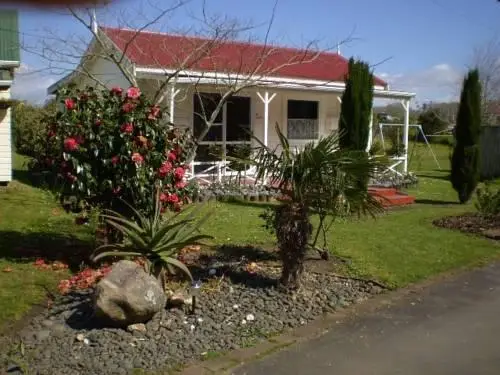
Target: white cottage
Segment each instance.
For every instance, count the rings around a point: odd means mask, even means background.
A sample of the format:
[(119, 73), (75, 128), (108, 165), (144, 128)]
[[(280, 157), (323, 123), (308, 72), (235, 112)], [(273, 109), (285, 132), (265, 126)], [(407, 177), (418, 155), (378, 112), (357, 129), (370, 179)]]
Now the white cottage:
[[(216, 174), (220, 177), (229, 172), (225, 157), (215, 162), (208, 162), (208, 149), (215, 145), (220, 146), (223, 155), (230, 155), (238, 145), (251, 145), (253, 141), (244, 129), (249, 130), (265, 144), (273, 148), (278, 142), (275, 126), (277, 122), (292, 145), (298, 146), (316, 139), (338, 128), (341, 96), (345, 87), (344, 78), (348, 69), (348, 61), (339, 54), (326, 52), (318, 53), (298, 49), (232, 41), (214, 42), (202, 38), (136, 30), (99, 27), (99, 38), (125, 59), (125, 66), (136, 78), (143, 92), (152, 92), (163, 81), (166, 74), (176, 74), (176, 80), (171, 82), (167, 102), (172, 122), (177, 126), (190, 128), (196, 136), (202, 130), (203, 123), (199, 115), (203, 106), (206, 114), (224, 91), (224, 87), (246, 80), (250, 76), (258, 78), (251, 87), (247, 87), (228, 100), (201, 145), (195, 163), (196, 177), (203, 178)], [(82, 85), (92, 83), (88, 77), (90, 73), (108, 87), (118, 86), (127, 87), (129, 83), (120, 69), (110, 61), (94, 57), (83, 62), (87, 75), (75, 71), (49, 88), (49, 94), (54, 93), (60, 86), (72, 81)], [(405, 109), (405, 127), (403, 141), (407, 146), (410, 101), (414, 93), (390, 90), (386, 82), (375, 77), (374, 98), (399, 100)], [(98, 56), (99, 44), (94, 38), (89, 47), (92, 55)], [(407, 172), (407, 154), (399, 160), (403, 170)]]

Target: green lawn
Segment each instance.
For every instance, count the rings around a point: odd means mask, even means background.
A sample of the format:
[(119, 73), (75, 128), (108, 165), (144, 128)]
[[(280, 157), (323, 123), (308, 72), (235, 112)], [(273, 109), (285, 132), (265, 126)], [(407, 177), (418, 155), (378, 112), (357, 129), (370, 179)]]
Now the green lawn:
[[(444, 216), (474, 210), (473, 204), (463, 205), (456, 204), (456, 196), (447, 179), (449, 164), (448, 159), (449, 149), (444, 146), (433, 146), (444, 169), (438, 170), (426, 148), (418, 144), (411, 161), (410, 169), (417, 172), (420, 177), (419, 186), (408, 191), (417, 197), (419, 203), (411, 207), (396, 210), (376, 219), (363, 219), (336, 223), (328, 237), (333, 252), (351, 260), (351, 265), (344, 271), (357, 276), (374, 278), (393, 286), (401, 286), (455, 268), (476, 265), (498, 256), (500, 249), (496, 244), (481, 238), (434, 227), (431, 220)], [(82, 257), (76, 251), (92, 249), (92, 227), (76, 226), (72, 216), (59, 209), (55, 198), (52, 194), (15, 180), (9, 187), (0, 189), (0, 328), (7, 322), (17, 319), (34, 304), (44, 300), (46, 289), (53, 290), (58, 281), (68, 275), (64, 272), (43, 271), (35, 269), (33, 262), (39, 255), (55, 259), (62, 257), (71, 262), (74, 271)], [(209, 203), (213, 215), (203, 231), (214, 236), (214, 244), (256, 245), (268, 248), (274, 246), (274, 240), (263, 227), (259, 215), (263, 210), (262, 205), (245, 202), (233, 203)], [(22, 166), (23, 159), (16, 155), (15, 166), (17, 179), (25, 181), (26, 175)]]

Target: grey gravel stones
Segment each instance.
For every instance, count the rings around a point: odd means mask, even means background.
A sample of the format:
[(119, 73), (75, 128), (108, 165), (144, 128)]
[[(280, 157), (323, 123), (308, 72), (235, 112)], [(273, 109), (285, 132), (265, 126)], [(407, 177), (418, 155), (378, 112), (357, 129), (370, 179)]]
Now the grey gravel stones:
[[(285, 294), (277, 291), (275, 275), (257, 275), (238, 282), (225, 278), (216, 289), (211, 288), (201, 293), (197, 299), (197, 308), (194, 314), (187, 314), (181, 309), (163, 310), (157, 314), (139, 330), (130, 330), (106, 327), (92, 315), (92, 291), (84, 291), (65, 296), (56, 301), (52, 310), (34, 319), (20, 334), (23, 340), (24, 360), (32, 373), (56, 375), (63, 374), (131, 374), (136, 367), (146, 370), (163, 369), (202, 359), (202, 353), (225, 351), (248, 346), (291, 328), (300, 326), (319, 318), (324, 314), (367, 298), (372, 294), (382, 292), (381, 288), (371, 283), (337, 278), (329, 275), (308, 273), (304, 275), (303, 290), (294, 295)], [(0, 373), (12, 365), (12, 357), (0, 352)]]

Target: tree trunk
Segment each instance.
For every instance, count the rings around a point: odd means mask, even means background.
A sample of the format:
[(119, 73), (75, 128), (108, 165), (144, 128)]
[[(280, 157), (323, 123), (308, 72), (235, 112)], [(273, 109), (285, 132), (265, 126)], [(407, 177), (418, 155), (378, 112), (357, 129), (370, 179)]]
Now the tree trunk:
[(282, 263), (282, 273), (280, 283), (283, 288), (290, 291), (299, 289), (304, 266), (304, 261), (310, 237), (312, 233), (312, 226), (310, 222), (307, 207), (299, 203), (292, 202), (279, 206), (276, 210), (275, 222), (274, 224), (278, 241)]

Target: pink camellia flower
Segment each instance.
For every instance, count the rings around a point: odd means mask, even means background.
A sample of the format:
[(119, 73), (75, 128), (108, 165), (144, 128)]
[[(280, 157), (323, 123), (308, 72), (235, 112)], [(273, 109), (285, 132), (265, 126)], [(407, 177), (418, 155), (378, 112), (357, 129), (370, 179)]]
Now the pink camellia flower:
[(77, 150), (79, 146), (77, 140), (74, 138), (68, 138), (64, 140), (64, 147), (66, 151), (73, 151)]
[(83, 144), (84, 143), (84, 139), (81, 135), (77, 135), (76, 137), (75, 135), (75, 140), (78, 144), (79, 145)]
[(113, 87), (110, 91), (112, 92), (110, 93), (117, 95), (121, 95), (123, 91), (122, 88), (118, 87)]
[(184, 168), (180, 167), (177, 167), (174, 172), (174, 175), (177, 180), (182, 180), (185, 174), (185, 172)]
[(136, 106), (135, 104), (128, 102), (124, 104), (123, 104), (122, 108), (123, 112), (128, 113), (134, 110)]
[(175, 194), (169, 194), (167, 198), (167, 202), (169, 203), (173, 203), (174, 204), (179, 202), (179, 198), (177, 194), (173, 193)]
[(118, 164), (119, 160), (119, 156), (113, 156), (111, 159), (111, 163), (114, 165)]
[(161, 165), (161, 166), (158, 171), (159, 176), (162, 178), (163, 178), (171, 171), (173, 167), (171, 163), (167, 161)]
[(77, 179), (77, 177), (71, 173), (69, 172), (67, 172), (66, 175), (66, 179), (70, 182), (72, 183), (76, 181)]
[(130, 87), (127, 91), (127, 98), (134, 99), (136, 99), (140, 97), (141, 93), (140, 89), (136, 87)]
[(134, 129), (133, 124), (129, 123), (126, 123), (122, 125), (120, 129), (122, 132), (127, 133), (129, 134), (133, 132)]
[(135, 163), (140, 164), (144, 161), (144, 159), (142, 155), (138, 153), (133, 153), (131, 158)]
[(184, 189), (186, 186), (187, 185), (186, 182), (182, 181), (177, 181), (179, 182), (176, 182), (174, 186), (176, 187), (174, 188), (180, 189)]
[(160, 201), (162, 202), (166, 202), (168, 199), (168, 195), (164, 193), (161, 193), (159, 197)]
[(160, 107), (156, 106), (152, 106), (148, 115), (148, 119), (153, 120), (157, 119), (159, 117), (160, 113)]
[(174, 151), (170, 151), (167, 156), (168, 160), (173, 161), (175, 161), (177, 159), (177, 155)]
[(76, 105), (76, 104), (73, 99), (69, 98), (68, 98), (64, 101), (66, 109), (71, 110), (75, 109)]

